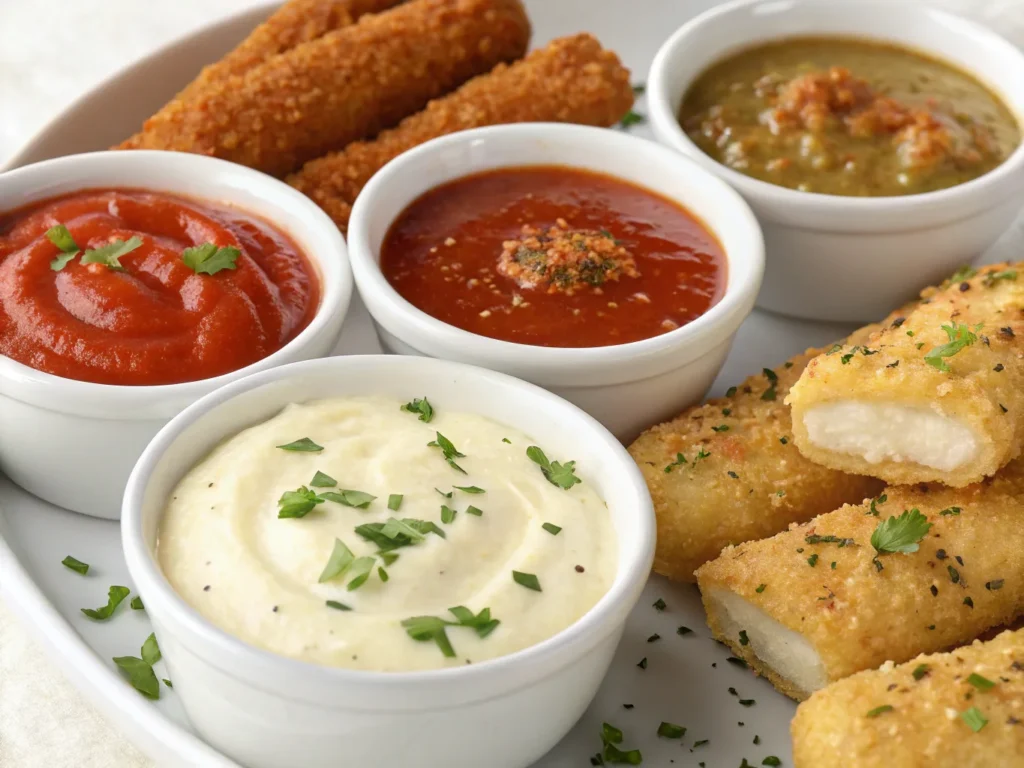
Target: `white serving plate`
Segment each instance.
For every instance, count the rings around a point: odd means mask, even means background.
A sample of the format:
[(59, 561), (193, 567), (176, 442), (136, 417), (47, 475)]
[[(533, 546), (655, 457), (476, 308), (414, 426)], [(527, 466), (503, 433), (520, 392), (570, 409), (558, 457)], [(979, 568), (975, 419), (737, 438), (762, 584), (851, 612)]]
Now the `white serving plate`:
[[(641, 748), (645, 765), (736, 766), (744, 759), (758, 767), (766, 755), (776, 755), (790, 766), (789, 723), (796, 706), (748, 672), (725, 662), (730, 652), (710, 639), (696, 588), (672, 583), (654, 576), (632, 616), (610, 672), (591, 707), (567, 738), (537, 764), (538, 768), (577, 768), (600, 749), (600, 722), (608, 721), (626, 731), (625, 746)], [(112, 620), (98, 624), (84, 617), (78, 609), (103, 605), (109, 584), (133, 585), (128, 580), (117, 523), (69, 513), (31, 497), (0, 474), (0, 588), (5, 599), (35, 633), (68, 677), (117, 728), (160, 765), (233, 767), (237, 765), (197, 738), (172, 690), (164, 689), (158, 703), (145, 700), (122, 679), (110, 660), (115, 655), (135, 655), (151, 629), (145, 612), (121, 608)], [(273, 7), (269, 5), (237, 15), (160, 50), (84, 95), (53, 121), (8, 164), (12, 167), (70, 153), (105, 148), (126, 136), (196, 74), (202, 63), (217, 59), (245, 36)], [(656, 50), (667, 35), (690, 17), (715, 4), (715, 0), (646, 0), (641, 10), (626, 0), (526, 0), (534, 26), (534, 45), (585, 28), (617, 51), (641, 82)], [(823, 344), (845, 334), (847, 326), (799, 321), (756, 311), (741, 328), (729, 357), (711, 392), (718, 394), (760, 368), (774, 365), (809, 346)], [(336, 354), (374, 353), (381, 351), (362, 301), (354, 298)], [(983, 260), (1011, 259), (1024, 241), (1021, 222)], [(657, 738), (656, 729), (663, 720), (688, 728), (681, 742)], [(92, 565), (88, 577), (79, 576), (59, 564), (68, 553)], [(727, 691), (730, 686), (757, 703), (746, 709)], [(651, 605), (661, 597), (669, 606), (660, 614)], [(682, 637), (675, 633), (680, 624), (694, 631)], [(695, 740), (710, 742), (693, 750)], [(646, 656), (647, 670), (636, 666)], [(648, 643), (655, 632), (662, 639)]]

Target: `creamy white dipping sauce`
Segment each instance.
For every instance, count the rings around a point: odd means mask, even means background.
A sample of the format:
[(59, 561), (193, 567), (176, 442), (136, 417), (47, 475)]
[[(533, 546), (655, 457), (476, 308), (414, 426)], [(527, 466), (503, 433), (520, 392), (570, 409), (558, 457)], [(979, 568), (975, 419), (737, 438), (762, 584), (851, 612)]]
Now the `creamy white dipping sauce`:
[[(279, 654), (325, 665), (375, 670), (406, 671), (458, 666), (513, 653), (557, 634), (585, 614), (610, 588), (617, 566), (616, 540), (607, 506), (586, 481), (566, 490), (550, 482), (525, 452), (534, 442), (523, 433), (477, 415), (436, 410), (429, 424), (400, 409), (401, 402), (385, 397), (348, 397), (288, 406), (278, 415), (227, 440), (187, 474), (174, 491), (161, 520), (157, 549), (159, 564), (174, 589), (209, 621), (237, 638)], [(386, 566), (379, 555), (364, 585), (349, 591), (350, 573), (318, 583), (338, 538), (358, 557), (376, 555), (378, 547), (355, 532), (357, 525), (385, 522), (391, 518), (433, 521), (447, 537), (428, 532), (420, 542), (393, 550), (398, 559)], [(470, 627), (450, 626), (445, 631), (456, 657), (446, 658), (436, 642), (413, 640), (401, 621), (425, 615), (456, 621), (449, 608), (462, 605), (477, 613), (487, 607), (500, 624), (484, 638)], [(316, 493), (356, 490), (377, 496), (365, 510), (325, 500), (301, 518), (278, 518), (280, 497), (303, 486)], [(448, 466), (440, 448), (427, 446), (440, 432), (466, 457), (453, 459), (467, 474)], [(319, 452), (287, 451), (278, 447), (305, 437), (324, 448)], [(513, 580), (512, 570), (535, 575), (543, 591), (534, 591)], [(337, 481), (337, 487), (311, 487), (310, 482), (318, 471)], [(441, 496), (456, 485), (482, 488), (484, 494), (454, 490), (451, 500)], [(457, 512), (451, 523), (442, 523), (442, 504)], [(387, 508), (392, 493), (403, 497), (397, 512)], [(547, 454), (550, 461), (568, 462), (575, 457)], [(545, 522), (562, 528), (555, 536), (542, 526)], [(327, 600), (342, 603), (351, 611), (328, 607)], [(470, 504), (483, 511), (481, 516), (466, 513)], [(388, 580), (383, 582), (377, 567), (385, 568)]]

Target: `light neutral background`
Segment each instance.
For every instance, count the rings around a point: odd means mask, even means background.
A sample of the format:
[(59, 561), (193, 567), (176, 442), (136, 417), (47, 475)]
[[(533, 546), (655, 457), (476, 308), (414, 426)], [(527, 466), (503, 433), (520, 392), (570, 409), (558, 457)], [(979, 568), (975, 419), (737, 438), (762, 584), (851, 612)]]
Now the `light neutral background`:
[[(168, 41), (238, 10), (258, 4), (259, 0), (7, 0), (0, 0), (0, 165), (67, 104), (106, 77)], [(0, 599), (0, 768), (134, 768), (152, 765), (89, 707), (56, 670)], [(931, 0), (935, 3), (987, 21), (1017, 42), (1024, 43), (1024, 0)], [(592, 0), (597, 2), (631, 2), (642, 12), (643, 0)]]

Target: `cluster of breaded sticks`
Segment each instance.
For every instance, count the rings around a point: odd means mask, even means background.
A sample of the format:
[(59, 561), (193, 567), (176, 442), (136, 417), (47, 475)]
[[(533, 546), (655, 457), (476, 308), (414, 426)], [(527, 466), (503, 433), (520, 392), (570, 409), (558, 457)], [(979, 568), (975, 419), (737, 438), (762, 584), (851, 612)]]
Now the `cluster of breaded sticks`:
[[(923, 685), (905, 686), (907, 666), (893, 670), (890, 665), (967, 644), (1024, 616), (1024, 409), (1024, 275), (1017, 264), (964, 270), (889, 317), (831, 346), (797, 356), (776, 370), (766, 369), (719, 399), (693, 408), (643, 434), (629, 449), (648, 479), (658, 518), (657, 571), (682, 581), (698, 581), (712, 633), (785, 694), (802, 701), (793, 730), (797, 766), (865, 765), (910, 766), (1024, 766), (1024, 718), (1020, 675), (997, 675), (964, 698), (963, 683), (973, 670), (939, 675), (937, 671), (989, 653), (986, 645), (914, 661), (937, 673)], [(882, 693), (913, 692), (914, 696), (880, 696), (875, 710), (864, 696), (889, 680)], [(1006, 634), (998, 648), (1021, 654), (1022, 636)]]
[(221, 157), (283, 178), (317, 202), (345, 232), (353, 201), (371, 176), (395, 156), (430, 139), (468, 128), (515, 122), (565, 122), (601, 126), (614, 125), (634, 103), (629, 74), (617, 58), (586, 33), (559, 39), (521, 59), (528, 46), (531, 26), (519, 0), (290, 0), (224, 59), (208, 68), (118, 148), (185, 151)]

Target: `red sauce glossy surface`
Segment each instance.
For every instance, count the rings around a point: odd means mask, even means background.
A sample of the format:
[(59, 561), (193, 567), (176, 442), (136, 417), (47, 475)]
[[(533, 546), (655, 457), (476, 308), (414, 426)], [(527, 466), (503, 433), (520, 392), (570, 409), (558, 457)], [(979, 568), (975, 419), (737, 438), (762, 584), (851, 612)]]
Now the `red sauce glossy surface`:
[[(41, 371), (72, 379), (115, 385), (157, 385), (199, 380), (224, 374), (252, 364), (279, 349), (309, 324), (319, 304), (320, 288), (313, 268), (289, 237), (261, 219), (215, 204), (141, 190), (87, 190), (33, 204), (0, 217), (0, 353)], [(121, 258), (122, 272), (97, 263), (83, 264), (79, 255), (58, 272), (49, 265), (60, 252), (44, 233), (58, 223), (66, 226), (80, 249), (99, 248), (114, 240), (141, 236), (142, 245)], [(181, 260), (184, 248), (209, 243), (241, 249), (235, 267), (212, 275), (195, 273)]]
[[(557, 347), (597, 347), (632, 342), (663, 334), (704, 314), (724, 293), (726, 263), (722, 246), (691, 213), (659, 195), (608, 176), (554, 165), (491, 171), (465, 177), (432, 189), (409, 205), (394, 222), (382, 244), (381, 265), (384, 275), (402, 296), (433, 317), (473, 333), (517, 343)], [(496, 270), (505, 242), (523, 237), (522, 226), (554, 227), (561, 218), (574, 230), (605, 231), (633, 255), (639, 275), (609, 280), (599, 286), (585, 285), (571, 294), (526, 287)]]

